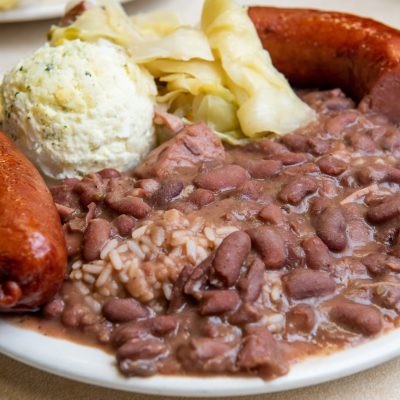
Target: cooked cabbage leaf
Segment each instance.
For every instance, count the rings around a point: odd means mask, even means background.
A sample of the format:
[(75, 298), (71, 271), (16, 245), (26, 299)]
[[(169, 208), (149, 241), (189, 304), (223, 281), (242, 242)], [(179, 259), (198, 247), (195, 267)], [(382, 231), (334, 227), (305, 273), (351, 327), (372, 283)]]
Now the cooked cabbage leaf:
[(131, 46), (132, 58), (138, 63), (144, 63), (158, 59), (172, 59), (186, 61), (195, 58), (210, 61), (214, 59), (206, 37), (200, 30), (182, 26), (162, 37), (152, 39), (143, 36), (143, 40)]
[(144, 36), (150, 38), (155, 39), (160, 38), (169, 34), (173, 32), (177, 29), (181, 27), (183, 23), (179, 17), (175, 13), (166, 11), (156, 11), (151, 13), (138, 14), (130, 17), (132, 24), (137, 27)]
[(227, 85), (235, 96), (239, 106), (237, 115), (242, 129), (246, 136), (255, 137), (264, 132), (272, 132), (278, 134), (284, 134), (308, 123), (314, 118), (314, 111), (298, 98), (283, 75), (274, 68), (269, 55), (263, 48), (254, 26), (249, 18), (245, 9), (231, 0), (206, 0), (204, 4), (201, 22), (202, 29), (207, 36), (215, 57), (221, 64), (229, 79)]
[(48, 39), (51, 44), (56, 46), (63, 43), (63, 41), (79, 39), (83, 41), (94, 42), (100, 39), (106, 39), (114, 43), (122, 46), (128, 49), (142, 40), (142, 36), (138, 29), (131, 22), (121, 5), (117, 2), (110, 0), (97, 0), (96, 3), (78, 17), (71, 25), (64, 27), (56, 26), (52, 26), (48, 34)]
[[(164, 58), (180, 60), (189, 60), (193, 58), (212, 61), (213, 57), (207, 38), (201, 30), (181, 25), (178, 17), (170, 17), (171, 13), (166, 14), (155, 13), (130, 19), (119, 3), (112, 0), (97, 0), (96, 4), (84, 12), (70, 25), (66, 27), (52, 26), (48, 34), (48, 39), (51, 44), (56, 46), (67, 40), (79, 39), (85, 41), (93, 42), (103, 38), (125, 48), (135, 62), (142, 63)], [(160, 21), (162, 15), (169, 18), (163, 25)]]
[(129, 18), (119, 4), (113, 0), (98, 0), (96, 5), (87, 10), (68, 27), (52, 27), (48, 38), (54, 46), (66, 40), (78, 39), (88, 41), (105, 39), (123, 47), (141, 69), (145, 69), (151, 79), (156, 79), (158, 84), (157, 101), (167, 107), (169, 111), (193, 122), (204, 121), (225, 141), (235, 144), (275, 134), (282, 135), (307, 124), (314, 118), (314, 112), (298, 98), (283, 75), (273, 67), (269, 54), (264, 50), (246, 10), (231, 0), (205, 0), (200, 28), (185, 26), (176, 15), (165, 11), (139, 15)]

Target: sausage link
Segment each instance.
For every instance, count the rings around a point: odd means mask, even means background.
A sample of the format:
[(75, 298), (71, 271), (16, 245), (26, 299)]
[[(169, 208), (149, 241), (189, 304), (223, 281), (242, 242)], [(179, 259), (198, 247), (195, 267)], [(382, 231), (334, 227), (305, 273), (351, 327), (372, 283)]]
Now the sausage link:
[(270, 7), (250, 7), (248, 11), (265, 49), (269, 51), (274, 65), (281, 72), (295, 85), (310, 87), (340, 87), (356, 100), (375, 111), (383, 113), (394, 123), (400, 122), (400, 104), (397, 100), (400, 96), (400, 31), (373, 20), (342, 13), (300, 9), (286, 9)]
[(22, 155), (5, 135), (0, 132), (0, 278), (0, 310), (5, 311), (13, 309), (30, 309), (35, 308), (49, 301), (61, 286), (66, 268), (67, 260), (67, 251), (59, 216), (49, 191), (39, 173), (27, 159)]

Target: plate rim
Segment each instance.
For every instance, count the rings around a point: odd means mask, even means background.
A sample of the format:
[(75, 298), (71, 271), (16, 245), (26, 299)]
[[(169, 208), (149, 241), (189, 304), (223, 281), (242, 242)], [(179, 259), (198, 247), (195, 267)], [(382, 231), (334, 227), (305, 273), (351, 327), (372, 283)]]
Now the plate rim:
[[(364, 343), (326, 356), (314, 356), (292, 366), (288, 375), (271, 381), (264, 381), (260, 378), (224, 377), (215, 377), (167, 376), (159, 375), (148, 378), (125, 378), (120, 375), (114, 365), (114, 357), (97, 348), (83, 345), (63, 339), (47, 336), (33, 330), (19, 327), (0, 318), (0, 336), (11, 335), (11, 341), (0, 341), (0, 353), (34, 368), (68, 379), (96, 386), (128, 392), (175, 397), (192, 397), (196, 398), (215, 397), (226, 397), (265, 394), (302, 388), (338, 379), (369, 369), (392, 359), (400, 355), (400, 328), (396, 328)], [(58, 363), (64, 353), (50, 350), (50, 361), (46, 362), (43, 358), (44, 351), (40, 349), (44, 342), (50, 344), (51, 350), (55, 350), (67, 342), (68, 353), (85, 353), (93, 355), (92, 363), (100, 362), (100, 368), (107, 372), (107, 376), (95, 376), (90, 368), (85, 368), (92, 365), (85, 360), (72, 358), (73, 363), (72, 367), (61, 367)], [(33, 346), (33, 353), (28, 351), (27, 343), (32, 343), (32, 338), (37, 341), (37, 346)], [(310, 370), (316, 370), (317, 374), (310, 374)], [(204, 385), (207, 381), (211, 385)]]

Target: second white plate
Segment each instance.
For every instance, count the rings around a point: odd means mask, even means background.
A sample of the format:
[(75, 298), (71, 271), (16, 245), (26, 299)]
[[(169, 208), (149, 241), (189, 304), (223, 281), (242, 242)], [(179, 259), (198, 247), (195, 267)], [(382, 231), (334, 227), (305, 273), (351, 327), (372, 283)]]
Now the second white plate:
[[(64, 13), (65, 7), (68, 1), (64, 0), (18, 0), (16, 8), (5, 11), (0, 11), (0, 23), (22, 22), (27, 21), (42, 20), (61, 17)], [(122, 3), (128, 2), (134, 0), (121, 0)]]

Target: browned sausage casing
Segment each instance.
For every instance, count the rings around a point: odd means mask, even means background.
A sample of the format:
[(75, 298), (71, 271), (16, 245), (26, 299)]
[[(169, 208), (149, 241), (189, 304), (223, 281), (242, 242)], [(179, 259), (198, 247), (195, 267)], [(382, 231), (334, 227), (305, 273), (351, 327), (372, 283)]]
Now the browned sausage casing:
[(248, 11), (264, 46), (269, 52), (275, 67), (285, 75), (292, 84), (308, 87), (330, 88), (339, 87), (356, 100), (361, 101), (372, 109), (383, 113), (394, 123), (400, 122), (400, 31), (370, 19), (364, 18), (342, 13), (302, 9), (289, 9), (270, 7), (250, 7)]
[(50, 300), (62, 284), (67, 263), (67, 256), (64, 238), (59, 217), (52, 199), (51, 195), (39, 173), (27, 159), (20, 153), (4, 133), (0, 132), (0, 305), (0, 311), (6, 311), (24, 309), (32, 309)]

